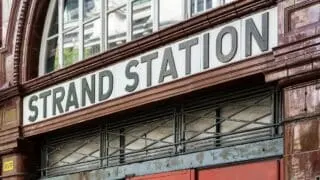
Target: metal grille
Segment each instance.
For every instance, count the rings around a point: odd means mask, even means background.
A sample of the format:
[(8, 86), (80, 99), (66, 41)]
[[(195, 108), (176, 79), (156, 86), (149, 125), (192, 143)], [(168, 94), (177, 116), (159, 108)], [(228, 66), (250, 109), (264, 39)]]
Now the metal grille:
[(208, 97), (194, 102), (192, 101), (186, 104), (183, 112), (184, 134), (184, 141), (181, 143), (184, 145), (185, 151), (198, 151), (203, 149), (214, 148), (246, 143), (254, 141), (259, 141), (269, 139), (277, 135), (275, 131), (278, 125), (276, 121), (275, 121), (273, 108), (274, 106), (273, 101), (275, 94), (270, 91), (260, 91), (255, 94), (247, 94), (227, 95), (220, 97)]
[(154, 159), (193, 152), (266, 140), (279, 137), (279, 113), (280, 107), (277, 102), (278, 96), (273, 90), (263, 87), (254, 90), (250, 89), (242, 92), (225, 94), (213, 93), (212, 95), (198, 96), (182, 102), (171, 103), (164, 105), (158, 105), (159, 108), (148, 109), (113, 118), (107, 119), (98, 127), (92, 129), (84, 128), (76, 133), (72, 133), (62, 136), (53, 136), (48, 138), (44, 146), (43, 166), (42, 173), (43, 176), (51, 176), (125, 164), (144, 161)]
[[(49, 167), (48, 171), (44, 172), (47, 174), (57, 174), (70, 171), (77, 171), (91, 169), (99, 167), (100, 151), (100, 132), (96, 129), (88, 129), (84, 132), (80, 133), (70, 133), (68, 137), (62, 138), (48, 138), (45, 147), (45, 151), (46, 161), (45, 163), (46, 167)], [(76, 164), (78, 166), (72, 166)]]
[(192, 111), (188, 111), (184, 113), (185, 125), (185, 139), (186, 149), (189, 150), (195, 149), (200, 146), (215, 145), (216, 143), (212, 137), (214, 137), (217, 133), (217, 122), (215, 116), (216, 118), (216, 109), (214, 108), (209, 108), (207, 109), (203, 109)]
[(139, 161), (157, 157), (162, 157), (172, 153), (173, 149), (172, 147), (174, 144), (174, 131), (173, 126), (174, 120), (173, 111), (168, 110), (168, 112), (163, 112), (167, 114), (163, 114), (147, 117), (142, 117), (127, 119), (127, 121), (131, 123), (129, 124), (125, 122), (120, 126), (114, 128), (110, 127), (106, 134), (107, 138), (106, 140), (107, 144), (107, 157), (106, 161), (107, 165), (116, 165), (122, 163), (127, 163)]

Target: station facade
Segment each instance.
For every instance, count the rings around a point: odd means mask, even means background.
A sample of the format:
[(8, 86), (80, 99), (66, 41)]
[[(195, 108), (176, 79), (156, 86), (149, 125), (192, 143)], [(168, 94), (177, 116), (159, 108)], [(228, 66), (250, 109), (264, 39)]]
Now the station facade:
[(175, 179), (196, 180), (222, 179), (273, 180), (320, 179), (320, 43), (320, 0), (103, 0), (0, 0), (0, 179), (42, 179), (55, 180), (78, 179), (171, 180)]

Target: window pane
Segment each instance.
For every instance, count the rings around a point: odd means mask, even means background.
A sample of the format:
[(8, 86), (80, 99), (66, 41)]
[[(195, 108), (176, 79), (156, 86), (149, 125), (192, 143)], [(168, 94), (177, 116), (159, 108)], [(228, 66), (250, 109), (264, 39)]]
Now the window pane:
[(101, 9), (101, 0), (85, 0), (84, 3), (84, 18), (85, 20), (89, 19), (93, 17), (99, 16)]
[(225, 4), (230, 3), (236, 0), (225, 0)]
[(220, 1), (222, 0), (206, 0), (206, 9), (209, 9), (218, 7), (220, 5)]
[[(0, 28), (2, 28), (2, 31), (0, 30), (0, 33), (3, 32), (2, 33), (2, 35), (0, 34), (0, 38), (2, 37), (2, 42), (4, 42), (6, 38), (7, 30), (9, 22), (9, 18), (11, 10), (12, 4), (12, 0), (2, 0), (2, 9), (0, 13), (2, 13), (2, 24), (0, 24)], [(1, 39), (0, 39), (0, 41), (1, 41)]]
[(254, 131), (242, 132), (241, 131), (264, 127), (273, 123), (272, 120), (273, 120), (271, 106), (272, 99), (271, 95), (266, 95), (268, 96), (263, 96), (259, 98), (245, 100), (227, 104), (221, 108), (221, 117), (220, 117), (223, 122), (221, 124), (221, 133), (235, 133), (225, 137), (221, 139), (221, 144), (227, 144), (233, 142), (237, 142), (246, 141), (252, 139), (256, 139), (260, 137), (266, 137), (271, 136), (271, 128), (258, 129)]
[(172, 146), (174, 142), (173, 123), (173, 116), (168, 116), (166, 117), (160, 117), (151, 121), (153, 122), (145, 122), (134, 125), (125, 129), (125, 162), (132, 162), (147, 159), (159, 157), (170, 154), (173, 150)]
[(207, 9), (219, 7), (220, 5), (220, 0), (208, 0), (207, 3)]
[[(69, 172), (89, 169), (97, 167), (98, 160), (100, 157), (100, 138), (99, 133), (95, 134), (91, 134), (80, 137), (75, 135), (73, 138), (68, 138), (62, 137), (58, 142), (49, 140), (47, 147), (47, 161), (48, 175), (52, 174), (53, 175), (59, 174), (62, 172)], [(77, 166), (71, 166), (76, 165)]]
[(108, 10), (112, 10), (119, 7), (124, 5), (127, 1), (128, 0), (105, 0), (108, 1)]
[(70, 65), (74, 63), (78, 60), (79, 54), (79, 47), (78, 43), (79, 43), (78, 35), (78, 31), (70, 31), (72, 32), (65, 33), (63, 37), (64, 44), (63, 45), (63, 55), (64, 61), (63, 63), (64, 67)]
[(121, 8), (120, 8), (108, 14), (108, 48), (113, 48), (125, 43), (126, 42), (127, 34), (127, 10), (126, 6)]
[(173, 0), (161, 0), (159, 1), (160, 5), (160, 12), (159, 17), (160, 29), (164, 28), (183, 20), (183, 5), (181, 0), (177, 1), (179, 0), (171, 1)]
[(56, 3), (54, 9), (51, 21), (51, 23), (49, 31), (49, 37), (54, 35), (58, 33), (58, 3)]
[(197, 0), (191, 0), (191, 13), (192, 15), (196, 13), (195, 10), (195, 1)]
[(77, 0), (65, 0), (64, 3), (64, 18), (63, 16), (64, 22), (64, 28), (65, 30), (71, 28), (76, 27), (78, 23), (79, 15), (79, 1)]
[(108, 157), (106, 160), (106, 163), (111, 166), (114, 165), (116, 165), (120, 163), (120, 152), (122, 151), (120, 147), (120, 141), (121, 135), (120, 130), (112, 130), (107, 132), (106, 144), (107, 146), (107, 153), (106, 153)]
[(203, 12), (212, 8), (215, 8), (220, 6), (220, 1), (222, 0), (191, 0), (191, 11), (192, 15), (195, 14)]
[(101, 22), (100, 18), (90, 23), (84, 25), (84, 57), (86, 58), (94, 55), (100, 53), (101, 34)]
[(197, 0), (197, 12), (202, 12), (204, 9), (204, 0)]
[(132, 39), (136, 39), (138, 38), (149, 34), (152, 33), (152, 24), (151, 5), (151, 0), (135, 0), (137, 1), (133, 1), (132, 10), (133, 13), (132, 18), (132, 27), (133, 35)]
[(165, 112), (167, 115), (154, 115), (150, 114), (147, 116), (151, 119), (143, 119), (147, 117), (135, 116), (132, 116), (132, 120), (131, 118), (118, 119), (118, 124), (120, 121), (123, 125), (112, 128), (115, 124), (109, 124), (108, 127), (111, 127), (111, 129), (107, 130), (107, 139), (106, 137), (107, 152), (106, 153), (108, 157), (105, 162), (108, 166), (112, 166), (121, 163), (126, 163), (138, 161), (145, 159), (157, 158), (172, 154), (174, 146), (174, 119), (173, 115)]
[(184, 116), (185, 120), (185, 137), (186, 141), (195, 141), (190, 143), (186, 143), (186, 151), (190, 151), (204, 147), (202, 148), (209, 147), (215, 145), (215, 142), (213, 138), (216, 135), (216, 128), (217, 124), (216, 119), (216, 108), (207, 108), (209, 109), (205, 109), (197, 110), (189, 112), (185, 112)]
[(46, 64), (46, 73), (48, 73), (55, 70), (59, 68), (59, 61), (58, 44), (58, 37), (52, 39), (47, 41), (47, 47)]
[(206, 0), (206, 9), (208, 9), (212, 8), (212, 0)]

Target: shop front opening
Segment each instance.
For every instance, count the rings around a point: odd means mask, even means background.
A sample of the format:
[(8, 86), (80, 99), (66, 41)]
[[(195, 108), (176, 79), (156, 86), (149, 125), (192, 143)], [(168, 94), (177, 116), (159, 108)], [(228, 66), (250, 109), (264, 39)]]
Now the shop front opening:
[[(186, 168), (192, 166), (201, 168), (214, 163), (229, 163), (233, 161), (247, 160), (251, 158), (274, 156), (271, 151), (283, 148), (279, 146), (272, 147), (262, 143), (270, 143), (274, 145), (277, 139), (281, 139), (279, 94), (273, 87), (257, 87), (257, 88), (234, 91), (216, 92), (182, 98), (178, 100), (148, 106), (142, 110), (124, 112), (116, 116), (104, 117), (100, 124), (94, 127), (83, 127), (79, 129), (74, 129), (65, 134), (57, 133), (47, 135), (42, 146), (42, 166), (41, 173), (43, 177), (59, 176), (84, 171), (117, 167), (125, 167), (124, 173), (131, 171), (137, 175), (154, 173), (159, 169), (163, 171)], [(216, 153), (218, 159), (208, 162), (205, 157), (200, 161), (187, 163), (194, 153), (196, 159), (199, 152), (204, 152), (203, 155)], [(165, 158), (180, 157), (184, 163), (169, 164), (171, 161)], [(230, 151), (230, 147), (241, 148), (240, 154), (222, 154)], [(262, 145), (266, 146), (265, 150), (246, 154), (246, 151), (259, 151), (254, 149)], [(148, 167), (146, 163), (151, 162), (159, 163), (159, 167)], [(139, 173), (130, 167), (138, 168), (135, 163), (139, 163)], [(229, 158), (229, 162), (223, 160), (223, 156)], [(160, 164), (167, 161), (168, 165)], [(144, 166), (143, 173), (140, 166)]]

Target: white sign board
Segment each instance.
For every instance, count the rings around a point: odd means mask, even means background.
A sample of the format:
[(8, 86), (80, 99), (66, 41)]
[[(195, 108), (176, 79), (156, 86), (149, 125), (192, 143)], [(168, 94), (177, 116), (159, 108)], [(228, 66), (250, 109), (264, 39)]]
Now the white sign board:
[(272, 50), (277, 44), (277, 9), (273, 8), (234, 21), (214, 28), (153, 50), (128, 59), (75, 79), (59, 84), (53, 86), (29, 95), (23, 99), (23, 124), (27, 125), (43, 121), (68, 113), (78, 111), (85, 107), (104, 102), (146, 89), (193, 75), (205, 71), (207, 71), (252, 57)]

